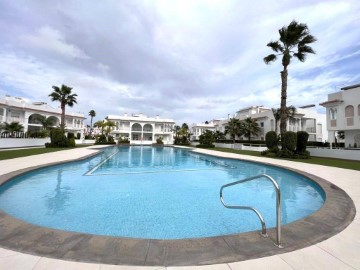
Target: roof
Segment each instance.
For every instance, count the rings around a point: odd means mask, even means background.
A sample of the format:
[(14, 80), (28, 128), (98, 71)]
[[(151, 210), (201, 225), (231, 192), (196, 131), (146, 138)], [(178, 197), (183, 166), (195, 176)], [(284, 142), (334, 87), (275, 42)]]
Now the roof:
[[(60, 108), (55, 108), (49, 105), (45, 102), (27, 102), (29, 101), (22, 98), (16, 97), (7, 96), (4, 98), (0, 98), (0, 105), (3, 105), (9, 108), (15, 108), (23, 110), (32, 111), (42, 113), (48, 113), (60, 115), (62, 113)], [(76, 117), (84, 119), (86, 119), (82, 113), (78, 113), (70, 112), (66, 111), (65, 114), (67, 116)]]
[(355, 85), (347, 86), (340, 89), (342, 90), (347, 90), (360, 87), (360, 84), (356, 84)]
[(127, 116), (111, 115), (104, 117), (109, 120), (121, 120), (125, 121), (144, 122), (152, 122), (165, 123), (163, 122), (171, 123), (175, 123), (173, 119), (166, 119), (154, 117), (148, 117), (144, 115), (134, 116)]
[(299, 107), (300, 108), (304, 109), (307, 108), (315, 107), (317, 105), (313, 104), (309, 104), (311, 105), (307, 105)]
[(325, 102), (318, 104), (322, 106), (333, 103), (337, 103), (344, 102), (342, 100), (338, 99), (332, 99), (334, 100), (325, 101)]

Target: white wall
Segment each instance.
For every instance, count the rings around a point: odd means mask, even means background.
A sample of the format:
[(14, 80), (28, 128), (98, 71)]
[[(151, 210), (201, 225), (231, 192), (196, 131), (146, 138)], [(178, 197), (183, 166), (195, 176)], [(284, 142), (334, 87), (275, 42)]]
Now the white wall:
[(315, 148), (308, 148), (306, 149), (310, 152), (311, 156), (324, 157), (353, 160), (359, 160), (360, 162), (360, 150), (353, 150), (337, 149), (333, 149)]
[(44, 143), (50, 142), (50, 138), (0, 138), (0, 149), (7, 148), (13, 148), (28, 147), (39, 146), (43, 146), (46, 144)]

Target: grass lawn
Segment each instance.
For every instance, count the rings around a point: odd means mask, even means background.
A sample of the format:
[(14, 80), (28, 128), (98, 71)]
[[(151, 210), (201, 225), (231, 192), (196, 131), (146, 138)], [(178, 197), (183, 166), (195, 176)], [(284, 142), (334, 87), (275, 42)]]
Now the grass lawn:
[[(358, 170), (360, 171), (360, 161), (350, 160), (337, 159), (331, 158), (316, 157), (312, 157), (309, 159), (287, 159), (285, 160), (290, 160), (296, 162), (301, 162), (305, 163), (322, 165), (347, 169)], [(211, 150), (234, 153), (245, 155), (255, 156), (267, 158), (273, 158), (278, 159), (280, 158), (271, 157), (267, 157), (261, 156), (260, 152), (243, 150), (239, 150), (224, 148), (212, 148), (214, 149), (209, 149)]]
[[(11, 159), (15, 158), (28, 156), (46, 153), (59, 151), (72, 149), (74, 148), (31, 148), (27, 149), (20, 149), (6, 150), (0, 151), (0, 160)], [(88, 145), (77, 145), (76, 148), (90, 146)]]

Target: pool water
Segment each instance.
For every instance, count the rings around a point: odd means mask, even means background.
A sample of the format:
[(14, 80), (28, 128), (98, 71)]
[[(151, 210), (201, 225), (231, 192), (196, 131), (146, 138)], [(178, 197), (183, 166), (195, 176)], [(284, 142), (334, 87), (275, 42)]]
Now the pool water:
[[(129, 146), (108, 148), (98, 155), (89, 159), (38, 169), (19, 176), (0, 186), (0, 209), (17, 218), (36, 225), (69, 231), (123, 237), (159, 239), (177, 239), (207, 237), (234, 234), (262, 229), (259, 220), (253, 211), (227, 209), (220, 203), (219, 192), (221, 185), (248, 177), (264, 173), (270, 175), (278, 182), (282, 194), (282, 225), (302, 218), (318, 210), (323, 205), (325, 198), (323, 190), (315, 183), (303, 176), (287, 170), (255, 163), (214, 157), (195, 153), (190, 150), (169, 147)], [(276, 193), (272, 184), (264, 179), (258, 179), (240, 185), (225, 189), (223, 194), (227, 203), (253, 206), (257, 208), (263, 216), (268, 228), (275, 227), (275, 201)]]

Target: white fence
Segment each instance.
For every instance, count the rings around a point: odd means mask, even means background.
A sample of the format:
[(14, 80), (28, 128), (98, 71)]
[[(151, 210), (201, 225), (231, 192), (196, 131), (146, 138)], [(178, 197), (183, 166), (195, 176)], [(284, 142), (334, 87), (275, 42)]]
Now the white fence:
[(50, 142), (50, 138), (0, 138), (0, 149), (9, 148), (13, 148), (32, 147), (36, 147), (43, 146), (46, 144), (44, 143)]

